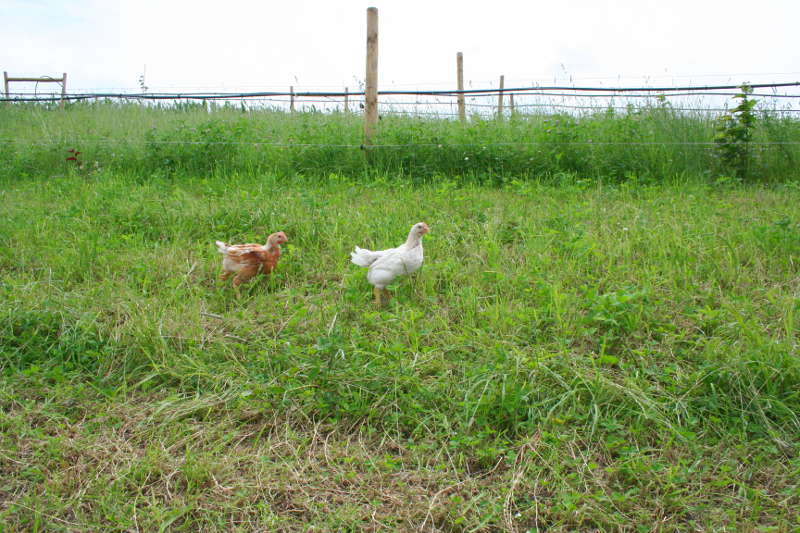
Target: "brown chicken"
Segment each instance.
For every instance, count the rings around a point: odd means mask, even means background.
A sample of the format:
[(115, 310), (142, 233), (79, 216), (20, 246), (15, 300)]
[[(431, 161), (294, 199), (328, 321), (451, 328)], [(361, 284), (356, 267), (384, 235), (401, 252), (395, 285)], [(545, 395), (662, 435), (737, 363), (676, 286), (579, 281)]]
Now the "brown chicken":
[(223, 254), (222, 271), (220, 275), (220, 280), (226, 280), (231, 274), (236, 273), (232, 285), (238, 290), (238, 286), (260, 273), (267, 275), (271, 273), (277, 265), (281, 254), (280, 245), (289, 242), (284, 232), (280, 231), (269, 235), (266, 245), (254, 244), (228, 245), (221, 241), (215, 241), (219, 252)]

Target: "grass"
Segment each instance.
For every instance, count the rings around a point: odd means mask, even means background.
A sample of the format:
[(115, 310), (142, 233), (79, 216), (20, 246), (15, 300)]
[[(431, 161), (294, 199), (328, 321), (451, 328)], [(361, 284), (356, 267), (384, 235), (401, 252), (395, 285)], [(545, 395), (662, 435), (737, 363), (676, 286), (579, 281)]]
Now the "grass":
[[(762, 144), (752, 153), (759, 184), (741, 185), (726, 175), (710, 146), (672, 142), (710, 142), (714, 121), (661, 106), (585, 115), (525, 115), (501, 123), (476, 119), (469, 124), (388, 116), (381, 121), (379, 145), (366, 167), (358, 118), (340, 114), (214, 111), (190, 105), (164, 109), (93, 103), (54, 113), (35, 106), (0, 106), (0, 295), (0, 524), (7, 531), (68, 530), (429, 530), (433, 531), (710, 530), (790, 531), (800, 527), (798, 312), (800, 308), (800, 191), (795, 180), (797, 123), (762, 112), (754, 135)], [(354, 244), (378, 249), (399, 244), (414, 221), (429, 222), (424, 269), (396, 284), (391, 306), (377, 311), (363, 271), (346, 260)], [(291, 238), (276, 275), (249, 285), (240, 301), (217, 277), (219, 260), (212, 241), (257, 242), (280, 228)], [(71, 147), (82, 152), (77, 161), (65, 161)]]
[[(578, 116), (567, 114), (520, 114), (501, 122), (474, 117), (465, 125), (448, 119), (385, 115), (379, 123), (376, 147), (370, 149), (370, 167), (361, 148), (363, 125), (361, 116), (338, 113), (294, 113), (226, 107), (208, 112), (204, 106), (187, 104), (166, 108), (150, 108), (127, 104), (71, 104), (63, 114), (35, 105), (0, 106), (0, 176), (9, 179), (45, 174), (62, 167), (70, 149), (78, 149), (82, 164), (152, 177), (263, 173), (292, 179), (298, 176), (325, 178), (332, 174), (371, 181), (385, 176), (404, 177), (418, 182), (445, 181), (501, 184), (509, 180), (533, 179), (558, 183), (566, 175), (607, 182), (634, 181), (652, 183), (677, 176), (708, 179), (731, 179), (736, 169), (726, 168), (714, 143), (716, 121), (709, 114), (679, 112), (667, 103), (648, 104), (625, 112), (601, 109)], [(800, 165), (800, 122), (761, 105), (751, 136), (754, 144), (747, 167), (758, 182), (776, 182), (797, 178)]]
[[(800, 527), (800, 373), (798, 319), (800, 308), (800, 189), (793, 183), (746, 186), (674, 179), (651, 185), (631, 179), (611, 186), (562, 174), (558, 183), (509, 179), (496, 188), (450, 179), (421, 183), (393, 175), (332, 175), (323, 181), (280, 173), (145, 174), (108, 165), (78, 169), (62, 161), (55, 170), (2, 181), (0, 233), (0, 519), (7, 531), (76, 530), (142, 531), (363, 530), (515, 531), (630, 530), (789, 531)], [(374, 309), (364, 271), (347, 261), (354, 244), (378, 249), (400, 244), (412, 223), (422, 220), (430, 224), (424, 268), (394, 286), (395, 297), (385, 310)], [(291, 239), (275, 275), (251, 284), (238, 301), (229, 286), (216, 279), (220, 262), (212, 241), (258, 242), (280, 228)]]

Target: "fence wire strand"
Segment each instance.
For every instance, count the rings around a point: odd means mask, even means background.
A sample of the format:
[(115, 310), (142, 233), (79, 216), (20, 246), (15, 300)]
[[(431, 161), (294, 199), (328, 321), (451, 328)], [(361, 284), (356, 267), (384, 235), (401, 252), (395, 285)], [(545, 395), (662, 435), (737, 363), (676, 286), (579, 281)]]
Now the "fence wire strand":
[[(571, 96), (581, 92), (586, 97), (611, 97), (615, 95), (642, 93), (646, 95), (676, 96), (682, 93), (695, 93), (741, 89), (741, 85), (657, 87), (601, 87), (539, 86), (453, 90), (390, 90), (378, 91), (378, 96), (442, 96), (475, 95), (487, 96), (500, 94), (507, 95), (524, 95), (555, 91), (562, 92), (567, 91)], [(120, 92), (68, 93), (63, 96), (54, 94), (49, 97), (29, 96), (30, 93), (14, 93), (16, 97), (6, 94), (0, 101), (34, 102), (39, 101), (65, 100), (69, 101), (93, 99), (168, 100), (218, 100), (269, 97), (283, 97), (304, 98), (323, 97), (338, 98), (366, 96), (364, 91), (345, 92), (303, 91), (262, 91), (258, 92), (196, 92), (174, 93), (126, 93)], [(749, 84), (750, 89), (800, 87), (800, 82)], [(785, 97), (800, 97), (791, 95)]]

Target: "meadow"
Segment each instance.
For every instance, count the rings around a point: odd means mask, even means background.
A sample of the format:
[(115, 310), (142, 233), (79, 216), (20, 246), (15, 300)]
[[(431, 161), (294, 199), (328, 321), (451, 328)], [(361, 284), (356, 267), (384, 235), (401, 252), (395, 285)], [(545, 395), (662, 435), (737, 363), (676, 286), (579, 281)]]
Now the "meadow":
[[(559, 117), (539, 116), (469, 125), (388, 116), (381, 125), (384, 144), (422, 143), (430, 147), (380, 152), (367, 164), (358, 144), (358, 120), (337, 114), (265, 114), (246, 121), (238, 110), (150, 109), (96, 105), (55, 111), (17, 106), (0, 108), (3, 165), (0, 178), (0, 520), (7, 531), (415, 531), (791, 531), (800, 527), (800, 334), (800, 194), (791, 145), (767, 145), (756, 157), (757, 180), (747, 184), (716, 172), (714, 152), (700, 145), (615, 145), (630, 117), (592, 116), (568, 126), (574, 138), (606, 139), (607, 145), (538, 143), (523, 147), (500, 144), (519, 135), (544, 136)], [(423, 269), (395, 284), (390, 305), (376, 310), (364, 271), (347, 260), (354, 245), (380, 249), (401, 244), (413, 222), (428, 222)], [(213, 241), (258, 242), (280, 228), (290, 239), (275, 275), (250, 283), (238, 300), (229, 285), (217, 279), (220, 261)], [(652, 123), (653, 138), (713, 137), (710, 120), (683, 118)], [(797, 126), (789, 120), (775, 131), (792, 139)], [(661, 109), (633, 123), (655, 121)], [(70, 161), (68, 147), (83, 152)]]

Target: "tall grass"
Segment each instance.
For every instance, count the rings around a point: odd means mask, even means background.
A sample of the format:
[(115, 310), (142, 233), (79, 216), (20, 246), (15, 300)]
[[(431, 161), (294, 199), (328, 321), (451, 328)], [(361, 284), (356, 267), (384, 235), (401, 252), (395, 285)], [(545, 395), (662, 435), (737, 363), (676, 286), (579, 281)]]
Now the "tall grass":
[[(714, 144), (714, 119), (706, 114), (677, 111), (665, 104), (632, 108), (625, 113), (608, 109), (577, 116), (566, 114), (517, 114), (502, 122), (474, 116), (467, 124), (434, 118), (389, 115), (381, 118), (376, 146), (369, 149), (369, 166), (363, 150), (361, 117), (340, 113), (256, 111), (228, 106), (208, 111), (204, 105), (187, 104), (166, 108), (145, 107), (132, 104), (72, 104), (63, 112), (27, 105), (4, 106), (0, 108), (3, 174), (11, 177), (64, 169), (68, 149), (78, 149), (85, 164), (124, 170), (135, 170), (143, 175), (214, 173), (272, 173), (284, 176), (377, 175), (388, 173), (426, 180), (442, 176), (461, 181), (502, 181), (509, 177), (546, 179), (566, 173), (609, 182), (632, 179), (657, 181), (678, 176), (717, 177), (724, 175)], [(752, 175), (761, 182), (796, 178), (800, 148), (800, 122), (764, 110), (754, 134), (755, 149)]]

